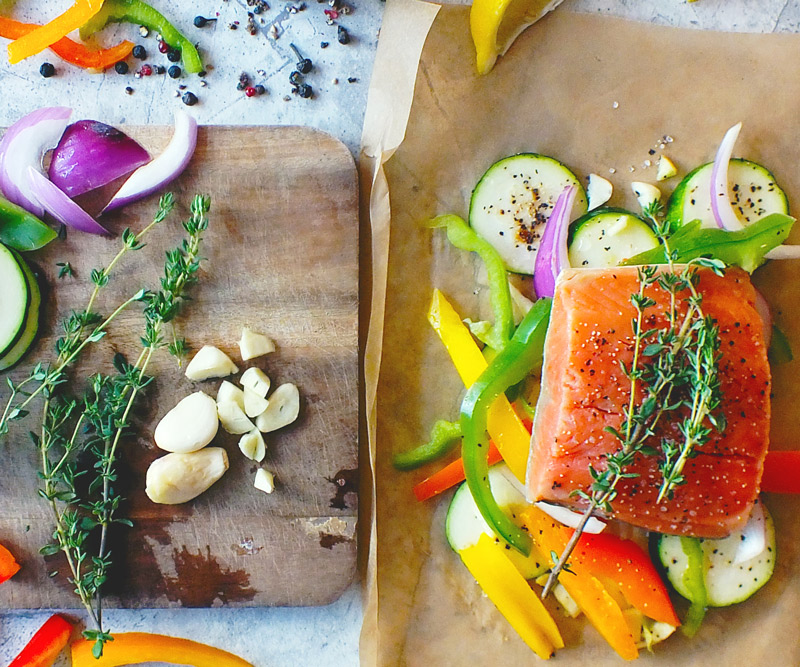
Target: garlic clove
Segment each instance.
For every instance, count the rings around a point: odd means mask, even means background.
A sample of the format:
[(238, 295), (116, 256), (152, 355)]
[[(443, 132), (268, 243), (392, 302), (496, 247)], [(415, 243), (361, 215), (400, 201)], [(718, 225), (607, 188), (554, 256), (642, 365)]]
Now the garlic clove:
[(225, 450), (217, 447), (209, 447), (199, 451), (187, 453), (171, 453), (157, 459), (149, 466), (146, 476), (146, 494), (154, 503), (165, 504), (179, 504), (194, 499), (209, 488), (222, 477), (228, 468), (228, 458)]
[(245, 412), (249, 418), (254, 418), (264, 412), (268, 406), (268, 400), (262, 397), (250, 388), (244, 388), (245, 408)]
[(184, 398), (174, 407), (161, 418), (154, 431), (154, 439), (157, 446), (162, 449), (169, 452), (187, 453), (200, 450), (212, 441), (218, 430), (219, 423), (216, 404), (213, 398), (202, 391), (198, 391)]
[(289, 383), (279, 386), (270, 396), (268, 405), (265, 411), (256, 417), (256, 426), (262, 432), (268, 432), (276, 430), (294, 422), (299, 415), (300, 399), (298, 388), (294, 384)]
[(218, 391), (216, 401), (219, 403), (227, 402), (231, 401), (237, 404), (243, 410), (245, 409), (244, 396), (243, 390), (227, 380), (222, 382)]
[(260, 468), (256, 472), (254, 484), (255, 488), (265, 492), (265, 493), (270, 494), (274, 491), (275, 487), (274, 478), (274, 474), (266, 469)]
[(254, 426), (240, 406), (232, 401), (226, 401), (221, 403), (217, 403), (217, 410), (220, 421), (223, 427), (228, 433), (235, 434), (242, 434), (252, 430)]
[(239, 445), (240, 451), (249, 459), (260, 462), (264, 459), (266, 451), (266, 446), (263, 436), (259, 430), (255, 428), (240, 437)]
[(246, 361), (275, 351), (275, 345), (273, 341), (265, 335), (254, 332), (248, 327), (244, 327), (239, 344), (242, 359)]
[(223, 352), (216, 347), (207, 345), (202, 347), (187, 365), (185, 374), (188, 379), (195, 381), (199, 381), (211, 378), (215, 378), (224, 377), (238, 372), (238, 369), (231, 359)]
[(245, 370), (240, 379), (240, 383), (243, 387), (251, 389), (262, 397), (266, 397), (271, 385), (269, 378), (260, 368), (252, 367)]

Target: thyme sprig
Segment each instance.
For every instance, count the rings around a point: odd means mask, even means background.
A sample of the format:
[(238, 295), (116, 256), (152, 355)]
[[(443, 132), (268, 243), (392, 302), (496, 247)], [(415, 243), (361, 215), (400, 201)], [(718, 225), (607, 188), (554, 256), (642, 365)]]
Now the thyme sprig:
[[(622, 373), (630, 383), (630, 399), (622, 411), (623, 418), (619, 428), (605, 427), (620, 443), (618, 449), (605, 457), (605, 467), (601, 470), (590, 465), (589, 470), (593, 480), (588, 493), (582, 490), (572, 492), (588, 503), (579, 523), (561, 555), (556, 560), (541, 595), (546, 598), (568, 560), (589, 520), (598, 510), (611, 515), (620, 481), (640, 476), (630, 468), (639, 456), (658, 456), (661, 481), (657, 502), (672, 498), (676, 487), (685, 483), (684, 466), (710, 438), (714, 430), (721, 432), (725, 427), (724, 415), (718, 411), (721, 402), (719, 368), (719, 331), (714, 320), (703, 311), (701, 294), (697, 291), (698, 267), (703, 266), (722, 276), (725, 266), (720, 260), (701, 258), (693, 260), (679, 270), (675, 263), (675, 255), (669, 248), (669, 224), (661, 218), (661, 206), (656, 201), (642, 211), (664, 246), (668, 264), (666, 272), (655, 266), (643, 266), (638, 269), (639, 290), (630, 296), (636, 315), (632, 322), (633, 356), (630, 366), (620, 361)], [(645, 328), (649, 310), (658, 304), (650, 295), (654, 289), (668, 294), (669, 305), (666, 309), (666, 327)], [(677, 414), (677, 428), (682, 438), (675, 440), (666, 435), (658, 436), (657, 447), (651, 445), (661, 419), (669, 413)], [(681, 315), (680, 303), (686, 307)]]

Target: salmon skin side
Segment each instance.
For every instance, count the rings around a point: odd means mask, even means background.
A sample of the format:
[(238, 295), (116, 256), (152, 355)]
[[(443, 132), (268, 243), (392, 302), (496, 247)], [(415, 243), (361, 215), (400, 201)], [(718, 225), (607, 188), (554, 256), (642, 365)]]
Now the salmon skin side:
[[(577, 490), (589, 491), (592, 482), (589, 467), (605, 470), (605, 456), (618, 450), (621, 442), (604, 428), (621, 428), (622, 410), (630, 401), (630, 381), (620, 369), (620, 360), (630, 367), (633, 357), (633, 322), (637, 313), (629, 297), (639, 289), (638, 267), (620, 267), (611, 269), (569, 269), (561, 273), (556, 286), (545, 349), (541, 391), (536, 409), (527, 474), (527, 487), (530, 500), (545, 500), (582, 510), (589, 503), (570, 493)], [(657, 456), (638, 455), (630, 470), (640, 476), (621, 481), (612, 506), (614, 518), (657, 532), (713, 538), (724, 537), (745, 524), (758, 494), (768, 442), (770, 417), (770, 374), (762, 322), (755, 308), (755, 291), (746, 272), (730, 267), (722, 277), (707, 269), (699, 269), (698, 291), (703, 296), (703, 311), (716, 320), (720, 339), (721, 408), (728, 423), (722, 434), (715, 432), (683, 469), (688, 483), (675, 488), (674, 498), (656, 502), (661, 480)], [(645, 312), (645, 327), (664, 326), (668, 294), (654, 286), (646, 291), (658, 304)], [(660, 451), (658, 434), (680, 436), (674, 423), (666, 422), (649, 444)]]

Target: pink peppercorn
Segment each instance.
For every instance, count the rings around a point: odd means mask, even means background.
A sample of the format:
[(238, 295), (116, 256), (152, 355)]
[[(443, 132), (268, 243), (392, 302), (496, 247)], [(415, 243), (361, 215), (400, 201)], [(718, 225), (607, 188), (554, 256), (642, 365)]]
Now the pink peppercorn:
[(161, 40), (158, 43), (158, 49), (160, 53), (166, 53), (168, 52), (170, 47), (169, 46), (165, 41)]
[(245, 95), (248, 97), (252, 97), (256, 95), (257, 93), (256, 89), (252, 86), (248, 86), (245, 90)]
[(152, 75), (153, 71), (151, 66), (146, 64), (141, 69), (141, 74), (144, 76), (148, 76)]

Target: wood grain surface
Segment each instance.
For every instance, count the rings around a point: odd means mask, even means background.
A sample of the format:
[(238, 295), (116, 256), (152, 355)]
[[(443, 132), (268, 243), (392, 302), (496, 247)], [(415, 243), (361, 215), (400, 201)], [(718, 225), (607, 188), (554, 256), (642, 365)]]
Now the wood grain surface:
[[(155, 287), (163, 269), (164, 250), (179, 244), (193, 193), (211, 194), (210, 226), (204, 242), (200, 282), (174, 328), (196, 350), (205, 343), (221, 347), (242, 369), (254, 365), (266, 370), (274, 385), (293, 381), (301, 391), (301, 415), (295, 424), (265, 436), (268, 453), (263, 465), (276, 473), (277, 490), (269, 496), (252, 488), (257, 465), (238, 452), (238, 437), (220, 431), (214, 443), (227, 449), (231, 468), (209, 491), (183, 506), (153, 505), (143, 493), (145, 470), (162, 453), (151, 441), (154, 423), (182, 397), (200, 389), (215, 396), (221, 380), (191, 383), (164, 350), (150, 364), (156, 380), (137, 410), (138, 435), (124, 442), (119, 486), (128, 500), (124, 509), (135, 527), (117, 529), (113, 546), (115, 565), (108, 587), (108, 605), (125, 607), (318, 605), (334, 601), (353, 579), (356, 561), (358, 400), (357, 395), (358, 226), (356, 177), (352, 157), (341, 142), (308, 128), (203, 128), (191, 166), (171, 187), (179, 203), (178, 210), (149, 236), (147, 247), (123, 259), (97, 304), (102, 313), (142, 287)], [(0, 589), (0, 608), (69, 608), (77, 605), (59, 556), (45, 559), (37, 553), (53, 529), (47, 505), (37, 496), (37, 452), (26, 433), (40, 422), (36, 410), (0, 442), (0, 541), (16, 554), (23, 570)], [(52, 359), (58, 321), (72, 309), (84, 309), (90, 289), (89, 273), (116, 254), (123, 228), (141, 229), (155, 212), (156, 198), (150, 198), (104, 219), (116, 236), (106, 239), (71, 231), (65, 239), (27, 257), (43, 286), (43, 329), (37, 343), (11, 377), (23, 377), (34, 362)], [(79, 372), (109, 371), (114, 352), (136, 356), (143, 324), (140, 310), (132, 307), (116, 321), (107, 337), (80, 363)], [(277, 352), (242, 364), (237, 342), (244, 324), (275, 338)], [(154, 156), (166, 144), (170, 128), (127, 128)], [(77, 275), (58, 280), (56, 262), (70, 261)]]

